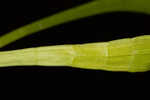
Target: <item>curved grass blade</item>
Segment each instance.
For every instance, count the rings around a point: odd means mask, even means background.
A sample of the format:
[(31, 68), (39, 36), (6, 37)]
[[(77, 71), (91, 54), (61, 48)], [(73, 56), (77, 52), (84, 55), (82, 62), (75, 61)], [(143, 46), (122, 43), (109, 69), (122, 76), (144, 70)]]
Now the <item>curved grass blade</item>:
[(4, 35), (0, 37), (0, 46), (1, 48), (17, 40), (29, 35), (45, 29), (53, 27), (60, 24), (66, 23), (71, 21), (76, 20), (90, 16), (92, 16), (98, 14), (109, 12), (118, 11), (123, 11), (140, 12), (150, 14), (150, 0), (94, 0), (86, 4), (81, 5), (77, 7), (64, 11), (42, 19), (31, 23), (31, 24), (26, 25), (15, 30)]

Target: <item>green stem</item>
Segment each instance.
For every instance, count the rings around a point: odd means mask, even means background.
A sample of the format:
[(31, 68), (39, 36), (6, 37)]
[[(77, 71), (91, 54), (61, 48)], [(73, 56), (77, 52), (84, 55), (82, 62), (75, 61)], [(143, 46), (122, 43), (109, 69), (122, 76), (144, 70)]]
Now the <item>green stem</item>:
[(18, 50), (6, 51), (0, 52), (0, 58), (3, 58), (0, 61), (0, 67), (16, 66), (25, 65), (34, 65), (51, 66), (67, 66), (71, 65), (73, 59), (75, 55), (75, 53), (72, 47), (73, 46), (65, 45), (61, 45), (59, 46), (53, 46), (43, 47), (31, 48)]

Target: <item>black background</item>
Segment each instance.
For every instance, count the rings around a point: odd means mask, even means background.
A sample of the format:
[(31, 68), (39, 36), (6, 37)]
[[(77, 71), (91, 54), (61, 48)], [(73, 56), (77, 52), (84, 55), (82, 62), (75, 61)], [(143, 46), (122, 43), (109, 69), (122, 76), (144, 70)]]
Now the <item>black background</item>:
[[(5, 47), (0, 49), (2, 51), (9, 50), (13, 50), (26, 48), (33, 47), (63, 44), (75, 44), (79, 43), (100, 42), (107, 41), (124, 38), (137, 36), (146, 34), (150, 34), (150, 15), (140, 13), (126, 12), (115, 12), (111, 13), (102, 14), (98, 15), (63, 24), (37, 33), (16, 41), (16, 42), (12, 43)], [(99, 70), (89, 70), (73, 68), (65, 67), (54, 67), (32, 66), (27, 67), (25, 66), (17, 66), (19, 67), (14, 67), (0, 68), (0, 73), (4, 74), (1, 76), (6, 76), (13, 79), (14, 75), (20, 80), (26, 80), (30, 79), (43, 81), (50, 80), (61, 80), (61, 82), (65, 80), (72, 80), (76, 81), (87, 80), (93, 81), (94, 80), (98, 81), (99, 80), (108, 80), (112, 82), (115, 80), (149, 80), (149, 72), (139, 73), (116, 72), (112, 72)], [(22, 1), (15, 3), (11, 1), (4, 3), (0, 3), (1, 7), (0, 12), (0, 36), (6, 33), (29, 23), (35, 21), (39, 19), (65, 10), (82, 4), (91, 1), (89, 0), (50, 0), (48, 1), (35, 1), (37, 2)], [(15, 75), (17, 72), (17, 76)]]

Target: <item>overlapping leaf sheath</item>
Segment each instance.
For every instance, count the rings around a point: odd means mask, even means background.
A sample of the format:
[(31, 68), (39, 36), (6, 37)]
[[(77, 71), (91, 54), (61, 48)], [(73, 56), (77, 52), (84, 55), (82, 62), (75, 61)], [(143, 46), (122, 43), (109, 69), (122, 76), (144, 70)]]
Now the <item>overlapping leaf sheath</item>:
[(140, 36), (132, 38), (128, 38), (106, 42), (94, 43), (83, 44), (71, 45), (62, 45), (43, 47), (33, 48), (18, 50), (10, 51), (0, 52), (0, 57), (2, 58), (0, 61), (0, 66), (4, 67), (5, 66), (32, 65), (53, 66), (67, 66), (80, 68), (87, 69), (106, 70), (111, 71), (118, 71), (137, 72), (141, 72), (150, 70), (150, 35), (143, 35), (145, 36)]

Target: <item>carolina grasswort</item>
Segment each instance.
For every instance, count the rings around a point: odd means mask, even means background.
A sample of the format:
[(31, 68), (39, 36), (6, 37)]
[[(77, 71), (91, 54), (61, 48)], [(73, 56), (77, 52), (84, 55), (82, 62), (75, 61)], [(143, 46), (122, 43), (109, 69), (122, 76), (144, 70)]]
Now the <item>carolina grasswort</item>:
[[(88, 69), (104, 70), (113, 71), (118, 71), (137, 72), (141, 72), (150, 70), (150, 35), (143, 35), (145, 36), (140, 36), (132, 38), (128, 38), (106, 42), (94, 43), (81, 44), (71, 45), (62, 45), (42, 47), (30, 48), (18, 50), (4, 51), (0, 52), (0, 58), (1, 56), (0, 65), (1, 67), (25, 65), (31, 65), (54, 66), (69, 66)], [(150, 0), (94, 0), (92, 1), (74, 8), (69, 9), (67, 10), (28, 24), (6, 34), (0, 37), (0, 46), (1, 48), (15, 41), (24, 37), (42, 30), (56, 26), (61, 24), (66, 23), (83, 18), (90, 16), (93, 16), (99, 14), (118, 11), (140, 12), (143, 13), (150, 14)]]

